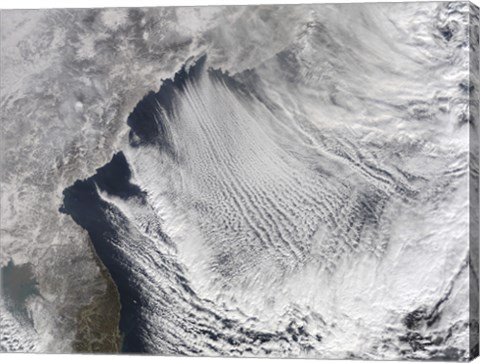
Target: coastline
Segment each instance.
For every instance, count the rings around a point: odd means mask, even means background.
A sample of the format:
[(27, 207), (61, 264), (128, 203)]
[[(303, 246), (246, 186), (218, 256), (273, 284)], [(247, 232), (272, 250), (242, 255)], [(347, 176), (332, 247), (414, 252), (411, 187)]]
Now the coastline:
[(106, 284), (103, 294), (95, 295), (94, 300), (89, 304), (81, 308), (76, 317), (77, 325), (77, 330), (73, 344), (73, 349), (75, 353), (121, 353), (123, 342), (123, 338), (119, 326), (121, 314), (121, 304), (118, 289), (112, 277), (96, 252), (90, 237), (88, 237), (88, 244), (94, 259)]

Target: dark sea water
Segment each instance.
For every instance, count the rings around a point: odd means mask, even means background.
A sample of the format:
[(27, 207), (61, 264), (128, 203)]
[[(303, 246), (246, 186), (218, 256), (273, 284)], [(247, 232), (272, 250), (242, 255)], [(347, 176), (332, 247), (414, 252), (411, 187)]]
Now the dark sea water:
[(30, 263), (25, 264), (15, 265), (11, 259), (6, 266), (2, 267), (1, 272), (1, 292), (6, 298), (7, 307), (15, 314), (21, 314), (24, 318), (28, 318), (27, 310), (25, 305), (28, 298), (31, 296), (39, 294), (36, 280), (34, 276), (32, 267)]
[[(88, 232), (96, 252), (109, 271), (119, 291), (121, 303), (121, 310), (120, 329), (124, 338), (122, 350), (126, 352), (144, 352), (143, 346), (136, 328), (143, 323), (136, 313), (136, 305), (142, 298), (138, 293), (130, 276), (129, 266), (127, 266), (120, 250), (116, 249), (115, 242), (118, 237), (116, 228), (105, 215), (115, 213), (118, 218), (122, 220), (122, 214), (100, 198), (97, 192), (97, 187), (106, 192), (124, 199), (133, 198), (143, 198), (143, 194), (138, 187), (129, 183), (130, 171), (124, 155), (120, 152), (114, 156), (110, 162), (97, 170), (96, 174), (87, 179), (78, 181), (64, 191), (64, 204), (60, 211), (69, 215)], [(125, 220), (125, 227), (129, 222)]]

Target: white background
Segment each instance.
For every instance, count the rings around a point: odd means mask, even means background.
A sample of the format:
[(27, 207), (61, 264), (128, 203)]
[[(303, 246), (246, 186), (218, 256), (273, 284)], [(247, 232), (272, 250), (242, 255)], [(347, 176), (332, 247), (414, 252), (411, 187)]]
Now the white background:
[[(102, 7), (137, 7), (160, 6), (184, 6), (229, 5), (272, 4), (328, 3), (365, 2), (357, 0), (342, 1), (330, 0), (326, 1), (270, 0), (233, 0), (178, 0), (174, 1), (169, 0), (64, 0), (1, 0), (0, 9), (28, 9), (51, 8), (79, 8)], [(0, 362), (5, 363), (33, 362), (46, 363), (55, 363), (59, 362), (78, 363), (87, 361), (91, 363), (135, 363), (139, 362), (146, 363), (205, 363), (209, 362), (216, 363), (280, 363), (325, 362), (329, 361), (313, 360), (273, 359), (241, 358), (208, 358), (147, 356), (105, 355), (71, 355), (59, 354), (55, 355), (39, 354), (17, 354), (0, 354)], [(336, 363), (346, 363), (351, 361), (336, 360)], [(474, 0), (475, 4), (480, 5), (480, 0)], [(480, 363), (480, 359), (476, 358), (475, 362)], [(381, 1), (385, 2), (399, 2), (397, 1)]]

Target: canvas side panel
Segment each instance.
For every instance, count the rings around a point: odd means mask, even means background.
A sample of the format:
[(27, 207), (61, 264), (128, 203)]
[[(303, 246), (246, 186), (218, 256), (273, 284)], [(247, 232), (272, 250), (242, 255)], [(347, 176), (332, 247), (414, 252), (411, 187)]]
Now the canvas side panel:
[(479, 8), (473, 4), (470, 4), (469, 44), (470, 48), (470, 98), (469, 102), (470, 124), (470, 300), (469, 304), (470, 308), (470, 359), (473, 360), (479, 355), (479, 281), (478, 277), (479, 269), (479, 128), (479, 89), (480, 84), (479, 77)]

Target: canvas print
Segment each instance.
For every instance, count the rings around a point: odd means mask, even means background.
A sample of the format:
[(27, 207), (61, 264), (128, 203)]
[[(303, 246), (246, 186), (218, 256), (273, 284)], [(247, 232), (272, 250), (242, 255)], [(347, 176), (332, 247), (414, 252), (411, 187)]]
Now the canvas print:
[(384, 360), (470, 360), (478, 355), (478, 205), (479, 10), (472, 2), (323, 4), (27, 10), (1, 10), (1, 238), (0, 351), (8, 352), (69, 353), (76, 352), (157, 354), (162, 355)]

